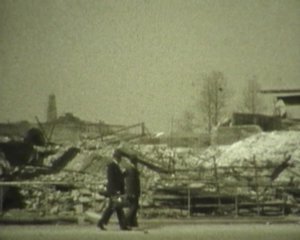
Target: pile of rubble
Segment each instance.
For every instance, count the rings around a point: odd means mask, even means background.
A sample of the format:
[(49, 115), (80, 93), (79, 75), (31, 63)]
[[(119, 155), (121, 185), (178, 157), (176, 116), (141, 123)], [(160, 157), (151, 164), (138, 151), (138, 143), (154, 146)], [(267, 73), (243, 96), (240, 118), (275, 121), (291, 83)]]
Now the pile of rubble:
[(300, 158), (300, 151), (299, 147), (300, 143), (300, 131), (279, 131), (277, 132), (263, 132), (249, 137), (241, 141), (239, 141), (229, 146), (212, 147), (205, 151), (201, 157), (211, 156), (216, 154), (216, 150), (219, 151), (217, 158), (218, 166), (238, 165), (242, 165), (242, 163), (248, 161), (255, 156), (256, 160), (258, 164), (265, 164), (269, 161), (272, 161), (274, 163), (280, 163), (284, 154), (289, 154), (293, 156), (293, 161), (297, 162)]
[(293, 177), (293, 181), (300, 182), (300, 176), (298, 173), (300, 172), (300, 131), (281, 131), (277, 132), (272, 132), (268, 133), (264, 132), (257, 134), (228, 146), (209, 147), (199, 158), (204, 159), (198, 163), (198, 167), (207, 167), (205, 168), (213, 167), (213, 159), (214, 157), (218, 168), (227, 167), (241, 176), (248, 174), (253, 176), (254, 170), (244, 171), (247, 168), (257, 168), (258, 173), (261, 175), (267, 175), (271, 176), (275, 166), (280, 166), (288, 157), (289, 159), (287, 165), (274, 180), (274, 182), (289, 182)]
[[(112, 145), (108, 145), (94, 141), (80, 142), (80, 152), (59, 171), (52, 174), (42, 174), (32, 178), (20, 187), (20, 193), (24, 200), (26, 210), (37, 211), (40, 215), (76, 215), (88, 211), (101, 212), (106, 203), (104, 195), (106, 182), (106, 166), (111, 157), (114, 150), (117, 146)], [(145, 189), (141, 198), (141, 204), (143, 207), (151, 205), (148, 195), (148, 190), (155, 180), (159, 178), (159, 175), (140, 166), (142, 188)], [(71, 147), (60, 147), (56, 154), (49, 156), (45, 159), (43, 167), (26, 167), (25, 172), (34, 171), (40, 168), (53, 169), (61, 162), (61, 158)], [(125, 168), (128, 163), (125, 159), (121, 164), (121, 168)]]
[[(99, 140), (84, 139), (80, 141), (76, 147), (80, 150), (71, 160), (67, 162), (61, 171), (52, 174), (40, 175), (28, 181), (29, 185), (22, 185), (20, 192), (28, 210), (35, 211), (41, 215), (69, 215), (74, 216), (88, 211), (100, 213), (107, 202), (102, 193), (105, 191), (106, 179), (106, 164), (111, 160), (111, 156), (115, 148), (124, 149), (137, 155), (146, 162), (165, 170), (165, 173), (149, 169), (149, 165), (138, 165), (141, 175), (142, 195), (140, 201), (141, 209), (169, 206), (175, 208), (186, 209), (188, 205), (187, 199), (189, 194), (195, 204), (209, 194), (216, 193), (220, 196), (226, 194), (234, 197), (237, 193), (257, 200), (257, 197), (273, 196), (273, 189), (267, 187), (278, 183), (288, 184), (293, 178), (293, 184), (299, 187), (300, 178), (296, 173), (300, 173), (300, 132), (284, 132), (260, 133), (228, 146), (210, 147), (204, 151), (192, 148), (171, 148), (163, 144), (159, 145), (133, 144), (126, 143), (118, 144), (108, 144)], [(71, 146), (60, 146), (56, 154), (47, 157), (44, 161), (44, 167), (53, 168), (61, 157)], [(121, 168), (125, 168), (128, 163), (125, 159), (121, 164)]]
[(264, 132), (257, 134), (228, 146), (216, 146), (208, 148), (200, 157), (202, 160), (198, 162), (198, 167), (207, 169), (216, 167), (219, 181), (220, 192), (234, 194), (243, 194), (254, 200), (270, 200), (274, 199), (275, 191), (280, 189), (288, 196), (289, 202), (297, 204), (300, 202), (300, 193), (299, 189), (300, 185), (300, 131), (280, 131), (278, 132)]

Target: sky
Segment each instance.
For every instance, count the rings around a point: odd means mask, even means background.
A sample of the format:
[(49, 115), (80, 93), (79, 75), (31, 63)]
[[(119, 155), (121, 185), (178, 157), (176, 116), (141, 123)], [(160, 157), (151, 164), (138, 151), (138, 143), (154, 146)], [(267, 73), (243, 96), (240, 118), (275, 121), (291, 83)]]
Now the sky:
[(246, 80), (255, 75), (264, 88), (285, 87), (300, 87), (300, 0), (294, 0), (119, 0), (0, 0), (0, 122), (13, 122), (23, 120), (35, 122), (35, 115), (42, 121), (46, 121), (46, 112), (49, 94), (55, 93), (59, 117), (68, 111), (84, 120), (97, 122), (101, 120), (107, 123), (129, 125), (143, 121), (151, 132), (170, 131), (173, 119), (179, 119), (185, 110), (193, 104), (193, 97), (196, 92), (193, 82), (212, 71), (221, 71), (234, 91), (232, 98), (232, 109), (240, 101)]

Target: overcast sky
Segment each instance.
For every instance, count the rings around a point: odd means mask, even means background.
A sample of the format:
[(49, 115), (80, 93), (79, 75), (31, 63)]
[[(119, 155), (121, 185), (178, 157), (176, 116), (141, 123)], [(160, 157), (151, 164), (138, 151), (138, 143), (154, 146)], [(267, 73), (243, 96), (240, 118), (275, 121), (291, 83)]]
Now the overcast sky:
[(240, 97), (240, 92), (247, 78), (256, 75), (261, 82), (264, 88), (284, 87), (300, 87), (300, 0), (294, 0), (214, 0), (118, 0), (0, 0), (0, 80), (1, 84), (0, 107), (0, 122), (27, 120), (34, 122), (37, 115), (41, 121), (46, 121), (46, 111), (49, 94), (55, 93), (59, 115), (69, 111), (84, 120), (99, 121), (115, 124), (133, 124), (144, 120), (150, 131), (170, 131), (172, 115), (175, 119), (180, 117), (185, 108), (192, 104), (193, 87), (191, 83), (212, 70), (221, 71), (235, 90), (233, 100), (237, 102)]

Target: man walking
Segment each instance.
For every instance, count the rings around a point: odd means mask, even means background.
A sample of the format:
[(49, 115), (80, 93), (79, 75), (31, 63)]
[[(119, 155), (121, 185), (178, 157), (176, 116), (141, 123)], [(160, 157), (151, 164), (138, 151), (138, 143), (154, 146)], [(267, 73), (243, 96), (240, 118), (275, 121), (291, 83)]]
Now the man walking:
[(130, 162), (130, 166), (125, 170), (123, 174), (125, 179), (125, 190), (127, 198), (129, 210), (126, 214), (126, 220), (129, 227), (138, 227), (137, 216), (136, 217), (139, 206), (140, 188), (140, 181), (139, 172), (137, 168), (137, 160), (138, 160), (136, 156), (131, 156), (133, 157), (129, 157)]
[(104, 211), (101, 218), (98, 222), (97, 226), (102, 230), (106, 230), (107, 229), (103, 226), (108, 224), (110, 218), (114, 211), (116, 211), (119, 223), (120, 229), (123, 230), (129, 230), (131, 229), (127, 227), (127, 225), (125, 217), (124, 212), (121, 205), (119, 204), (114, 204), (112, 197), (117, 197), (124, 194), (124, 180), (122, 172), (119, 166), (120, 161), (121, 163), (122, 157), (121, 153), (119, 150), (115, 150), (113, 154), (113, 161), (107, 165), (107, 191), (106, 193), (109, 199), (109, 203), (107, 207)]

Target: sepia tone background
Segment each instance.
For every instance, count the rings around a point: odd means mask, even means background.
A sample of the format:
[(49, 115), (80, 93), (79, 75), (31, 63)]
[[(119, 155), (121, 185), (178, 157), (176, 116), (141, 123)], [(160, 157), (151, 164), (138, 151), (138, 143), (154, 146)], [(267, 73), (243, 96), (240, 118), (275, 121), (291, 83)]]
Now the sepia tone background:
[[(6, 226), (0, 237), (30, 239), (51, 233), (53, 237), (98, 236), (95, 226), (107, 205), (106, 190), (106, 167), (117, 148), (124, 159), (120, 164), (122, 171), (129, 166), (128, 159), (134, 157), (138, 160), (141, 188), (138, 216), (140, 227), (134, 231), (154, 236), (183, 237), (240, 236), (245, 235), (249, 238), (299, 237), (299, 229), (294, 227), (299, 223), (300, 205), (300, 67), (299, 29), (300, 25), (300, 2), (295, 0), (276, 1), (272, 0), (247, 1), (229, 0), (186, 1), (172, 0), (104, 0), (0, 0), (0, 224), (30, 224), (53, 223), (57, 225), (35, 228)], [(115, 239), (118, 230), (115, 217), (109, 226), (107, 236)], [(58, 225), (65, 222), (79, 224), (62, 230)], [(289, 225), (274, 226), (277, 223), (294, 223)], [(229, 223), (243, 223), (229, 227)]]
[(170, 131), (172, 118), (180, 118), (186, 108), (192, 105), (196, 89), (193, 82), (212, 71), (221, 71), (233, 92), (229, 106), (233, 111), (242, 97), (242, 89), (249, 78), (256, 76), (263, 88), (299, 87), (300, 71), (300, 2), (296, 0), (282, 1), (240, 1), (228, 0), (220, 1), (148, 0), (118, 1), (107, 0), (95, 1), (43, 0), (0, 0), (0, 112), (0, 122), (27, 120), (34, 123), (34, 115), (45, 121), (48, 95), (52, 93), (56, 95), (58, 115), (69, 112), (86, 120), (97, 121), (101, 120), (113, 124), (133, 124), (144, 120), (151, 131)]

